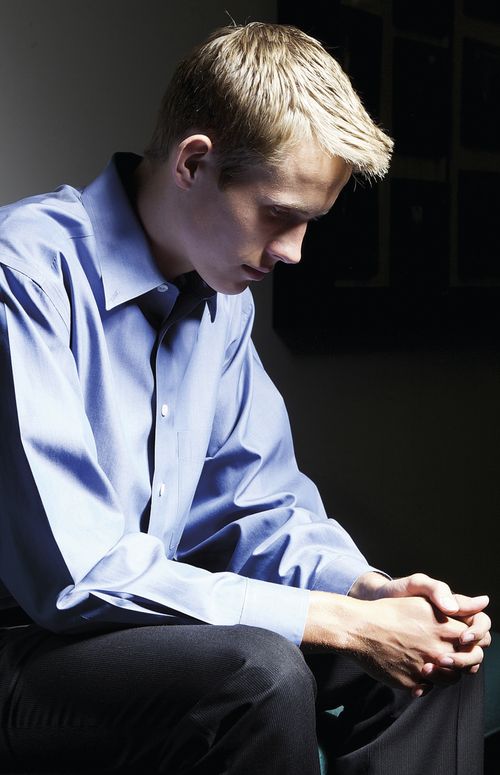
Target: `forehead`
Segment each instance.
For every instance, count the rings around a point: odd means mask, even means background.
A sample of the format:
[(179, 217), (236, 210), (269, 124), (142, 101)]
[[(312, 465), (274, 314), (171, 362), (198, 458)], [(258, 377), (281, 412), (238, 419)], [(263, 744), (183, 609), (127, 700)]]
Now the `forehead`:
[(350, 177), (352, 169), (342, 158), (329, 156), (313, 143), (308, 144), (304, 143), (295, 147), (286, 153), (279, 164), (257, 176), (255, 182), (260, 195), (278, 204), (294, 209), (320, 213), (329, 210)]

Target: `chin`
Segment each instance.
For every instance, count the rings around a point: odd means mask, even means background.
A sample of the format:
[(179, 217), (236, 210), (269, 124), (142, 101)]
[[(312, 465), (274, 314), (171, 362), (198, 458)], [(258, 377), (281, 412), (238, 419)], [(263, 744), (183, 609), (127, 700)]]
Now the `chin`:
[(233, 286), (223, 289), (217, 291), (220, 293), (226, 295), (237, 295), (245, 291), (248, 287), (248, 283), (242, 284), (238, 287)]
[(207, 283), (217, 292), (226, 295), (236, 295), (241, 293), (247, 289), (250, 283), (246, 281), (241, 281), (239, 282), (214, 282), (213, 284)]

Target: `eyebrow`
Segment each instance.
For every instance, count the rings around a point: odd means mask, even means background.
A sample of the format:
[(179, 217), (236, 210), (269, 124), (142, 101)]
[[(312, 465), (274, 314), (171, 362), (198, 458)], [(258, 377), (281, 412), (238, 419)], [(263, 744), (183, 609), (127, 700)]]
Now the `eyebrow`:
[(302, 204), (291, 201), (268, 200), (267, 206), (272, 207), (276, 207), (281, 209), (290, 211), (299, 215), (301, 215), (308, 219), (317, 218), (321, 217), (327, 214), (331, 208), (320, 212), (314, 211), (310, 211), (304, 208)]

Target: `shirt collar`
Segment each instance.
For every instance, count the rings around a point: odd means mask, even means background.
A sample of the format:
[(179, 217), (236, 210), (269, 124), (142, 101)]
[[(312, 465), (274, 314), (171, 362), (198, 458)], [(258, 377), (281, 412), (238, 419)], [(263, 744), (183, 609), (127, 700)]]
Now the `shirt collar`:
[[(140, 162), (141, 157), (134, 154), (116, 153), (102, 173), (88, 186), (82, 190), (82, 201), (92, 223), (98, 260), (100, 265), (104, 292), (106, 309), (110, 310), (122, 303), (129, 301), (165, 284), (165, 279), (157, 267), (149, 247), (146, 236), (133, 209), (121, 179), (119, 170), (132, 169)], [(198, 278), (200, 285), (204, 290), (199, 299), (206, 301), (209, 308), (212, 322), (215, 318), (216, 306), (216, 294)]]

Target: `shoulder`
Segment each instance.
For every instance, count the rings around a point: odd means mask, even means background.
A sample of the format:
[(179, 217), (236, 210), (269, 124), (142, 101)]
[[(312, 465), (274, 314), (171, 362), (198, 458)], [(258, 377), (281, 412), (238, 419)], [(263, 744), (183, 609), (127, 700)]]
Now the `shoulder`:
[(57, 256), (73, 250), (74, 241), (80, 238), (91, 234), (91, 225), (81, 201), (80, 192), (76, 189), (69, 186), (62, 186), (52, 193), (39, 195), (27, 198), (0, 208), (0, 264), (22, 273), (43, 285), (44, 278), (53, 278)]
[(54, 192), (31, 197), (0, 208), (0, 290), (3, 300), (21, 294), (20, 298), (31, 299), (36, 306), (55, 310), (68, 329), (70, 323), (70, 303), (68, 295), (69, 279), (78, 269), (81, 238), (91, 236), (91, 225), (81, 200), (79, 191), (69, 186), (62, 186)]

